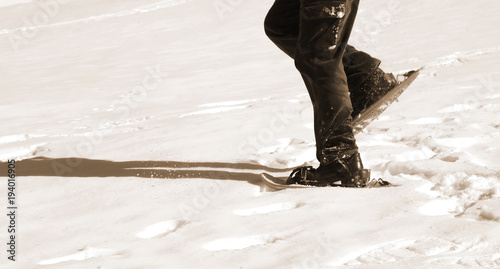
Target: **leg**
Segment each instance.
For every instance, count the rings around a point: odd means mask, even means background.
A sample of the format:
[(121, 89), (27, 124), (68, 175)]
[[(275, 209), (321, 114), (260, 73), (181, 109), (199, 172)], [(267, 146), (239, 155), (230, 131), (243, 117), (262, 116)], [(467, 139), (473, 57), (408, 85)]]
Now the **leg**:
[(374, 58), (365, 52), (359, 51), (352, 46), (348, 45), (344, 54), (343, 61), (344, 66), (344, 70), (348, 78), (349, 89), (355, 91), (360, 88), (361, 84), (377, 69), (381, 62), (379, 59)]
[(317, 155), (320, 165), (316, 170), (310, 167), (302, 167), (294, 170), (286, 182), (290, 184), (330, 185), (337, 181), (341, 181), (343, 186), (364, 187), (370, 176), (370, 171), (363, 167), (353, 133), (351, 113), (353, 111), (349, 94), (348, 83), (343, 63), (343, 58), (358, 8), (359, 0), (346, 0), (342, 1), (326, 0), (300, 0), (299, 32), (295, 57), (295, 64), (302, 76), (310, 95), (313, 105)]
[(276, 0), (265, 20), (265, 31), (269, 38), (283, 51), (295, 60), (296, 66), (303, 78), (313, 103), (315, 131), (317, 146), (317, 157), (320, 162), (320, 167), (316, 169), (305, 167), (294, 170), (287, 181), (290, 185), (294, 183), (320, 185), (327, 185), (341, 180), (343, 185), (361, 187), (369, 177), (369, 170), (363, 168), (355, 141), (351, 124), (351, 114), (353, 110), (348, 86), (358, 87), (381, 62), (376, 59), (372, 58), (367, 54), (356, 50), (347, 44), (357, 11), (359, 0), (345, 0), (341, 1), (325, 0)]
[(326, 166), (342, 159), (348, 158), (357, 153), (357, 149), (351, 124), (351, 117), (352, 107), (349, 95), (347, 79), (342, 60), (357, 11), (359, 0), (331, 1), (300, 0), (301, 4), (300, 11), (300, 25), (297, 50), (295, 56), (295, 63), (306, 84), (313, 104), (315, 123), (315, 131), (317, 147), (317, 157), (322, 166)]
[[(264, 23), (266, 35), (285, 53), (293, 59), (295, 59), (299, 35), (300, 13), (300, 0), (276, 0), (267, 15)], [(378, 68), (380, 60), (372, 57), (368, 54), (361, 51), (356, 50), (353, 46), (347, 45), (342, 61), (352, 101), (353, 111), (353, 116), (356, 116), (361, 110), (365, 108), (366, 102), (365, 98), (366, 92), (371, 87), (366, 86), (361, 90), (363, 83), (372, 83), (374, 79), (368, 80)]]
[(293, 59), (294, 59), (296, 50), (299, 31), (299, 22), (300, 0), (276, 0), (266, 16), (264, 25), (266, 34), (279, 48)]
[[(295, 58), (299, 33), (300, 13), (300, 0), (276, 0), (266, 16), (264, 25), (266, 34), (274, 44), (294, 60)], [(360, 84), (379, 66), (380, 60), (373, 58), (368, 54), (364, 52), (356, 50), (353, 46), (347, 45), (346, 50), (343, 56), (343, 60), (344, 70), (347, 76), (349, 88), (359, 88)]]

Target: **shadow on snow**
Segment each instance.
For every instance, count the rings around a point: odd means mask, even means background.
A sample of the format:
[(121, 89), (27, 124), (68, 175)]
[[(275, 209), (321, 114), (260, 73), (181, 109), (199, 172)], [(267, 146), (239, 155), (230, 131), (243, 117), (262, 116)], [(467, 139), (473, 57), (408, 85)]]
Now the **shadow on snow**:
[[(282, 169), (272, 168), (258, 164), (246, 163), (201, 162), (154, 161), (128, 161), (118, 162), (106, 160), (99, 160), (80, 158), (56, 158), (36, 157), (36, 158), (21, 160), (16, 162), (16, 173), (17, 177), (35, 176), (56, 177), (129, 177), (152, 178), (178, 179), (185, 178), (201, 178), (219, 180), (227, 180), (246, 181), (252, 184), (260, 185), (260, 173), (264, 171), (271, 172), (286, 172), (291, 170), (290, 168)], [(8, 166), (6, 162), (0, 162), (2, 166)], [(247, 170), (245, 171), (234, 171), (236, 170)]]

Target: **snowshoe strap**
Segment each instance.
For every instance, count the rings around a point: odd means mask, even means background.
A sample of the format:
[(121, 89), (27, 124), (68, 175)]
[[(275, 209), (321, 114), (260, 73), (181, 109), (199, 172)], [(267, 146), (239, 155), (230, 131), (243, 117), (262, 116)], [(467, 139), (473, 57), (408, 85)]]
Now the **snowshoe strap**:
[[(302, 182), (307, 182), (307, 175), (310, 170), (312, 170), (312, 166), (302, 166), (304, 167), (299, 167), (294, 169), (288, 178), (286, 182), (287, 185), (299, 183), (299, 179)], [(301, 176), (297, 177), (298, 173)]]
[(342, 180), (342, 186), (346, 187), (361, 188), (366, 187), (367, 183), (368, 182), (370, 178), (371, 170), (367, 169), (362, 169), (353, 173), (351, 177), (347, 177), (343, 179)]
[(387, 186), (391, 185), (391, 183), (387, 181), (385, 181), (380, 178), (378, 179), (372, 179), (366, 184), (366, 188), (373, 188)]

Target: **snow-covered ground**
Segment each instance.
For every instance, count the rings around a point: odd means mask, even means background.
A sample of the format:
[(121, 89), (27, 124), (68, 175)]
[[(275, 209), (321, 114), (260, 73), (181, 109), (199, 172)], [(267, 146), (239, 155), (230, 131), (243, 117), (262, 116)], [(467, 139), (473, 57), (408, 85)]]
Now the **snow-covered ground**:
[(292, 167), (306, 163), (315, 166), (311, 103), (293, 63), (264, 36), (262, 22), (273, 1), (213, 0), (107, 0), (42, 0), (0, 8), (1, 106), (0, 157), (7, 175), (7, 158), (17, 159), (17, 262), (7, 260), (7, 178), (2, 178), (0, 200), (4, 206), (0, 236), (1, 268), (500, 268), (500, 69), (500, 40), (498, 33), (500, 5), (492, 1), (432, 0), (362, 0), (351, 43), (381, 59), (385, 71), (397, 72), (425, 66), (420, 78), (382, 116), (357, 137), (365, 166), (371, 168), (373, 175), (393, 182), (398, 187), (375, 189), (320, 188), (271, 192), (260, 187), (258, 174), (265, 171), (285, 176)]

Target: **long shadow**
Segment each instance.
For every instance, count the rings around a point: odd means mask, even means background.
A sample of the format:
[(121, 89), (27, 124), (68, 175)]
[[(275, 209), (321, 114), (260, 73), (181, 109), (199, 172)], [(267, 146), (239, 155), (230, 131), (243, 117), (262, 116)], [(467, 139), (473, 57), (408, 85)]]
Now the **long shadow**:
[[(54, 158), (36, 157), (36, 158), (21, 160), (16, 162), (16, 177), (38, 176), (51, 177), (130, 177), (153, 178), (178, 179), (187, 178), (202, 178), (218, 180), (229, 180), (246, 181), (255, 185), (260, 185), (261, 180), (259, 174), (264, 171), (271, 172), (285, 172), (291, 169), (277, 169), (257, 164), (247, 163), (198, 162), (158, 161), (131, 161), (117, 162), (106, 160), (99, 160), (80, 158)], [(7, 163), (0, 162), (1, 167), (7, 167)], [(247, 171), (255, 169), (255, 173)], [(248, 170), (240, 172), (234, 170)]]

